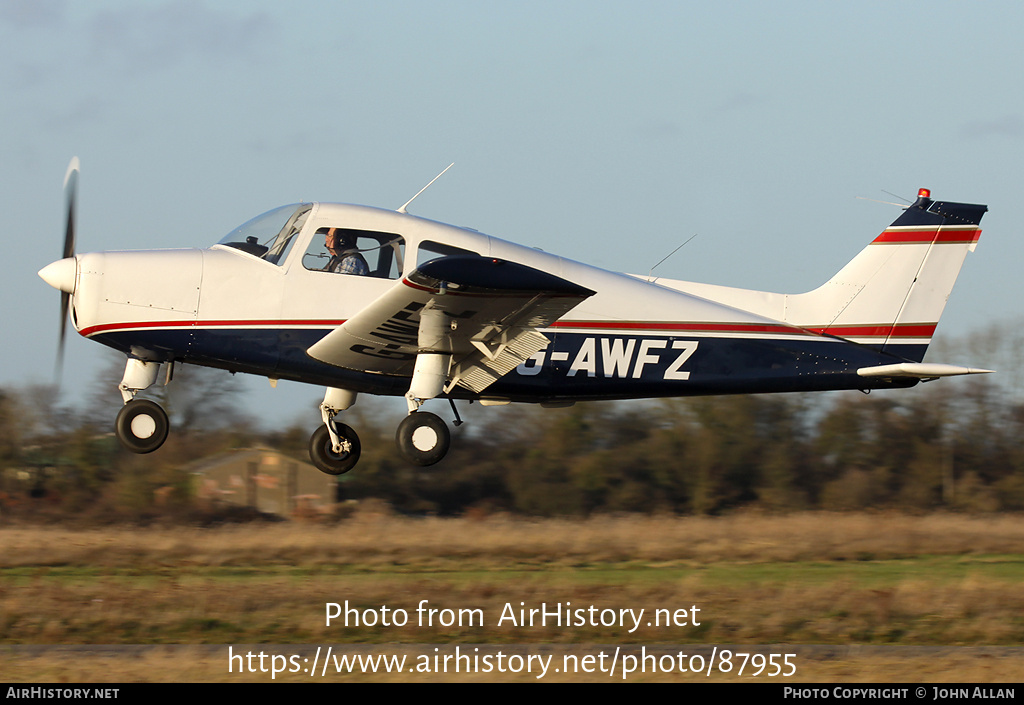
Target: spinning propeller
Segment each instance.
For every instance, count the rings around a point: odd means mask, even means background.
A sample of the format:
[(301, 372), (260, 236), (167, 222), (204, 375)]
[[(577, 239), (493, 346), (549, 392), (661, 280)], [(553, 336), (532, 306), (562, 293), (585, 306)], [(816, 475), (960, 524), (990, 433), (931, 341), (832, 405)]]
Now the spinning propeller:
[(38, 272), (40, 277), (53, 287), (61, 291), (60, 332), (56, 366), (58, 382), (62, 368), (66, 336), (66, 328), (71, 298), (75, 288), (77, 269), (77, 263), (75, 257), (75, 229), (77, 188), (80, 165), (78, 158), (74, 157), (69, 164), (64, 181), (65, 209), (65, 229), (62, 259), (48, 265)]

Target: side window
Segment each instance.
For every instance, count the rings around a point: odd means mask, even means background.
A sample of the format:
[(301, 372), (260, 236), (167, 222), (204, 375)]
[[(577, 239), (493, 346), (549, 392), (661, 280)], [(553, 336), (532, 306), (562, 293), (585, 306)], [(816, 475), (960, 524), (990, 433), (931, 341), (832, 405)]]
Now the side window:
[(302, 261), (307, 270), (394, 279), (400, 277), (403, 267), (405, 246), (404, 239), (396, 234), (340, 228), (321, 227), (315, 232)]
[(432, 241), (423, 241), (419, 246), (416, 259), (417, 267), (435, 258), (450, 255), (477, 255), (478, 253), (457, 247)]

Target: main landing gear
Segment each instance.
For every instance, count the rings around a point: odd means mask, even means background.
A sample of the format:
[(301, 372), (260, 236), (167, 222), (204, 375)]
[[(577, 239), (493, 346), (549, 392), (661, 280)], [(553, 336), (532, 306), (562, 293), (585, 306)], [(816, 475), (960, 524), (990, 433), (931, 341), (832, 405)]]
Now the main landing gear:
[[(451, 435), (445, 422), (438, 416), (429, 412), (417, 411), (408, 415), (398, 426), (395, 438), (399, 452), (410, 463), (421, 466), (434, 465), (445, 457), (450, 447)], [(315, 430), (310, 439), (309, 454), (314, 465), (323, 472), (332, 475), (345, 474), (355, 466), (360, 456), (361, 448), (358, 436), (352, 428), (336, 420), (333, 414), (329, 414), (330, 418)]]
[(354, 467), (360, 457), (361, 449), (359, 438), (353, 429), (345, 424), (334, 423), (334, 432), (340, 442), (340, 449), (335, 452), (330, 430), (325, 424), (321, 426), (311, 435), (309, 452), (311, 459), (316, 467), (326, 474), (333, 475), (340, 475), (346, 473)]
[(323, 472), (330, 475), (340, 475), (346, 473), (354, 467), (360, 457), (361, 447), (358, 436), (352, 428), (335, 420), (338, 413), (350, 407), (356, 400), (356, 392), (335, 388), (328, 388), (320, 408), (324, 423), (312, 434), (309, 447), (309, 455), (314, 465)]
[[(448, 427), (440, 417), (429, 412), (417, 411), (408, 415), (398, 426), (395, 437), (399, 452), (410, 463), (421, 466), (432, 466), (444, 458), (449, 449), (451, 438)], [(338, 475), (346, 473), (354, 467), (359, 459), (361, 451), (360, 439), (351, 427), (336, 420), (337, 411), (325, 410), (322, 404), (321, 409), (328, 418), (315, 430), (310, 439), (309, 454), (314, 465), (325, 474)]]
[(396, 432), (396, 441), (399, 450), (405, 458), (416, 465), (429, 466), (437, 463), (447, 454), (450, 444), (450, 433), (444, 421), (433, 413), (418, 411), (408, 415), (399, 425)]
[[(446, 425), (438, 416), (419, 410), (423, 403), (440, 395), (443, 390), (451, 364), (451, 354), (439, 352), (424, 352), (417, 355), (409, 390), (405, 395), (409, 414), (399, 425), (396, 432), (396, 442), (401, 453), (411, 463), (422, 466), (430, 466), (440, 461), (446, 454), (450, 445), (450, 434)], [(440, 338), (445, 322), (442, 312), (429, 309), (421, 312), (420, 337)]]
[[(450, 362), (450, 354), (420, 353), (417, 359), (410, 390), (405, 396), (409, 413), (398, 426), (395, 438), (399, 452), (410, 463), (421, 466), (431, 466), (443, 459), (449, 450), (452, 437), (445, 422), (437, 415), (419, 410), (424, 401), (440, 395)], [(338, 475), (348, 472), (359, 460), (360, 446), (358, 437), (352, 429), (336, 420), (337, 414), (355, 404), (356, 392), (329, 387), (320, 408), (324, 423), (313, 434), (310, 440), (309, 456), (316, 467), (327, 474)], [(462, 423), (452, 401), (456, 427)]]

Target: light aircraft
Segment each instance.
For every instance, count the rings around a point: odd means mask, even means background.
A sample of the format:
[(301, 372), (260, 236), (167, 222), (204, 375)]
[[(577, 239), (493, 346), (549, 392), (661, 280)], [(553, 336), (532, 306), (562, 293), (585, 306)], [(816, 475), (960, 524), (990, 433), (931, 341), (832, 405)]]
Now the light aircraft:
[[(65, 176), (66, 224), (63, 258), (43, 268), (39, 276), (61, 292), (61, 351), (68, 314), (80, 335), (123, 352), (128, 359), (119, 389), (125, 402), (114, 423), (120, 443), (137, 454), (156, 451), (168, 436), (169, 417), (157, 403), (136, 396), (155, 383), (162, 365), (169, 383), (176, 363), (187, 363), (323, 386), (322, 421), (310, 439), (310, 457), (320, 470), (335, 475), (349, 471), (360, 458), (359, 436), (339, 418), (360, 393), (405, 396), (409, 412), (397, 429), (396, 442), (406, 460), (424, 466), (438, 462), (449, 449), (450, 433), (443, 419), (420, 408), (431, 399), (447, 397), (458, 425), (457, 399), (496, 405), (522, 401), (562, 407), (578, 401), (747, 393), (911, 387), (918, 381), (990, 370), (922, 362), (926, 350), (967, 252), (975, 250), (986, 205), (933, 201), (927, 189), (835, 276), (810, 293), (786, 295), (612, 272), (470, 230), (410, 215), (406, 204), (396, 211), (332, 203), (298, 203), (277, 208), (246, 222), (209, 248), (74, 254), (75, 206), (79, 166), (75, 158)], [(363, 260), (354, 273), (337, 273), (345, 256)]]

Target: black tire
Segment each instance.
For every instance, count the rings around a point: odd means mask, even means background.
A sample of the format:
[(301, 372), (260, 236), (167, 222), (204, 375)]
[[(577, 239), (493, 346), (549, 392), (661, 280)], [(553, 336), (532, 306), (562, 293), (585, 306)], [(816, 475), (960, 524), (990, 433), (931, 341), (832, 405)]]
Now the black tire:
[(116, 436), (124, 448), (136, 454), (148, 454), (160, 448), (167, 438), (170, 426), (168, 416), (161, 406), (153, 401), (142, 399), (133, 399), (123, 406), (116, 417), (115, 426)]
[(450, 446), (450, 433), (444, 421), (434, 414), (427, 412), (415, 412), (408, 415), (400, 424), (396, 432), (396, 441), (399, 451), (409, 462), (422, 466), (429, 466), (435, 464), (444, 458)]
[(341, 475), (346, 473), (354, 467), (360, 458), (361, 446), (357, 433), (350, 427), (340, 423), (335, 423), (335, 430), (341, 438), (349, 442), (350, 446), (349, 450), (340, 454), (334, 452), (329, 432), (325, 425), (319, 426), (310, 438), (309, 454), (314, 465), (321, 471), (330, 475)]

